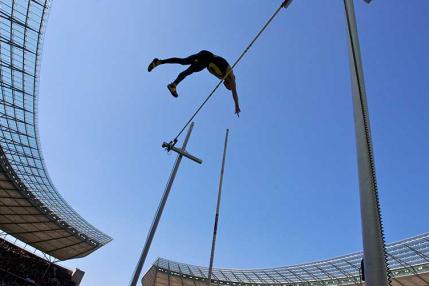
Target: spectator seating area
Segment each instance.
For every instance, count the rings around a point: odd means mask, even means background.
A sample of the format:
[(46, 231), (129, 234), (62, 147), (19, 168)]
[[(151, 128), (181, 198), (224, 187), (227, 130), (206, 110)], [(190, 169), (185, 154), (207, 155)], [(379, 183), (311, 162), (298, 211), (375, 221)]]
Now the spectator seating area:
[(72, 283), (72, 271), (51, 263), (44, 259), (0, 238), (0, 286), (77, 286), (73, 281)]

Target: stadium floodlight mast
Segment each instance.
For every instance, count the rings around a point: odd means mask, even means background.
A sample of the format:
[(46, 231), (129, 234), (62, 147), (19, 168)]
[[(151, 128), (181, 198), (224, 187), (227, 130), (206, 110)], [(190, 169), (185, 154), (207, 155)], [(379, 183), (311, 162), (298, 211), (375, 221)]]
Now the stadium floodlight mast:
[[(374, 160), (370, 127), (368, 108), (365, 89), (363, 70), (360, 52), (359, 41), (353, 0), (344, 0), (344, 4), (347, 24), (349, 51), (350, 67), (352, 83), (352, 91), (356, 140), (359, 182), (360, 202), (363, 245), (363, 251), (365, 275), (365, 282), (367, 286), (384, 286), (389, 283), (387, 266), (385, 254), (385, 245), (381, 221)], [(369, 4), (372, 0), (365, 0)]]
[(166, 203), (172, 186), (182, 159), (184, 156), (195, 162), (201, 164), (202, 160), (190, 154), (186, 151), (186, 147), (192, 131), (195, 122), (192, 122), (189, 127), (186, 137), (181, 148), (174, 147), (170, 149), (179, 154), (175, 162), (175, 163), (164, 192), (159, 205), (146, 240), (145, 244), (138, 262), (131, 281), (129, 286), (136, 286), (149, 250), (154, 236), (161, 217)]

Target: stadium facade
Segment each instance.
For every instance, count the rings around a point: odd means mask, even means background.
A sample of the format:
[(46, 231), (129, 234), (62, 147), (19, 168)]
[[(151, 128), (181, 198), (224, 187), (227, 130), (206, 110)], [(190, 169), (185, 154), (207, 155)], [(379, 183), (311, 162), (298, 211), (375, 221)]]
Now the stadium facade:
[(0, 229), (23, 242), (59, 260), (83, 257), (109, 242), (111, 238), (103, 233), (83, 219), (59, 194), (52, 183), (43, 160), (37, 129), (37, 107), (38, 85), (42, 47), (47, 16), (51, 4), (51, 0), (0, 0), (0, 98)]
[[(297, 265), (276, 268), (247, 270), (227, 269), (213, 269), (211, 285), (219, 285), (250, 286), (269, 286), (280, 285), (284, 286), (333, 285), (362, 285), (360, 268), (363, 253), (355, 253), (349, 255), (321, 261)], [(429, 233), (425, 234), (387, 245), (388, 260), (391, 271), (392, 286), (429, 286)], [(145, 275), (142, 282), (144, 286), (207, 286), (208, 268), (181, 263), (159, 258), (155, 262)]]

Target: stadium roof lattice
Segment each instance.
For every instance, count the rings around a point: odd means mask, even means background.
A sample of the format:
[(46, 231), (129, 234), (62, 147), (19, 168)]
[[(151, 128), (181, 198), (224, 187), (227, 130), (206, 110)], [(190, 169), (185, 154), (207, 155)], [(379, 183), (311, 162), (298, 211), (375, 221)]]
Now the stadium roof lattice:
[[(298, 265), (275, 268), (242, 270), (218, 268), (213, 270), (212, 284), (225, 285), (328, 285), (360, 285), (359, 270), (362, 257), (362, 252), (331, 259)], [(429, 285), (429, 233), (387, 245), (387, 249), (389, 260), (389, 265), (392, 272), (394, 285)], [(181, 263), (159, 258), (155, 262), (144, 278), (144, 285), (151, 286), (163, 286), (162, 280), (170, 281), (169, 285), (176, 285), (171, 282), (176, 277), (178, 285), (196, 285), (202, 282), (207, 285), (208, 268)], [(188, 278), (195, 282), (184, 283)], [(162, 276), (167, 274), (167, 280)]]
[(53, 257), (63, 260), (84, 256), (111, 241), (110, 237), (101, 232), (86, 221), (66, 202), (56, 190), (47, 172), (40, 147), (37, 126), (37, 102), (41, 52), (47, 15), (51, 4), (51, 0), (0, 0), (0, 108), (0, 228), (9, 234)]

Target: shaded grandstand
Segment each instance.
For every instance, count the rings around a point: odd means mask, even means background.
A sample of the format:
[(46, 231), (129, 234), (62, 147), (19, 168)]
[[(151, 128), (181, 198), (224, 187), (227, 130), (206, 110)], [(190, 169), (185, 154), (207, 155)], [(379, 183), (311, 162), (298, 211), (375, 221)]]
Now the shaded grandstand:
[[(292, 285), (296, 286), (319, 285), (362, 285), (360, 267), (363, 253), (355, 253), (349, 255), (321, 261), (297, 265), (276, 268), (243, 270), (233, 269), (213, 269), (211, 285), (219, 285), (251, 286)], [(429, 286), (429, 233), (387, 245), (387, 250), (391, 272), (393, 278), (392, 286)], [(175, 262), (170, 260), (158, 258), (143, 278), (143, 286), (207, 286), (208, 268)]]
[(78, 285), (83, 277), (84, 272), (78, 269), (73, 272), (38, 256), (7, 241), (0, 239), (0, 285), (37, 285), (56, 286), (60, 285), (69, 286), (73, 286)]
[[(40, 148), (37, 126), (37, 108), (38, 82), (42, 47), (46, 21), (51, 2), (50, 0), (0, 0), (0, 113), (0, 229), (13, 237), (58, 260), (65, 260), (85, 256), (109, 242), (111, 238), (100, 231), (83, 219), (61, 196), (56, 190), (47, 172)], [(16, 255), (17, 251), (6, 251), (2, 248), (1, 265), (12, 255)], [(13, 269), (9, 269), (8, 273), (13, 275)]]

